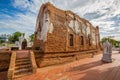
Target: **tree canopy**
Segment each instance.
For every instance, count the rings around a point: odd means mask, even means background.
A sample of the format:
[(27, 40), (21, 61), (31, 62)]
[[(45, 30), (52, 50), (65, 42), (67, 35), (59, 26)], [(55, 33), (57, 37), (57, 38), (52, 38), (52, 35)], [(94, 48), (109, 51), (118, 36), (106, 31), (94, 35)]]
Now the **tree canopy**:
[(19, 37), (22, 35), (26, 35), (25, 34), (18, 31), (14, 33), (9, 37), (9, 41), (12, 42), (19, 41)]
[(108, 40), (114, 47), (119, 47), (120, 41), (113, 39), (104, 37), (104, 38), (101, 39), (102, 44), (103, 43)]
[(31, 42), (35, 41), (34, 40), (34, 34), (31, 34), (29, 37)]

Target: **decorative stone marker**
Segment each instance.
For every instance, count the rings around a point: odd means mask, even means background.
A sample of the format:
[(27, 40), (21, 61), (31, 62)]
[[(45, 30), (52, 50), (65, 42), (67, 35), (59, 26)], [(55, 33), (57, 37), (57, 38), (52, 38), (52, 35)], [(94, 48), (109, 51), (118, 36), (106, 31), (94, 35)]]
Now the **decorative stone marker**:
[(22, 48), (21, 46), (22, 44), (23, 39), (24, 41), (24, 36), (23, 35), (19, 37), (19, 50), (23, 49)]
[(103, 54), (102, 61), (107, 62), (112, 62), (112, 57), (111, 59), (112, 53), (112, 45), (107, 41), (103, 43)]

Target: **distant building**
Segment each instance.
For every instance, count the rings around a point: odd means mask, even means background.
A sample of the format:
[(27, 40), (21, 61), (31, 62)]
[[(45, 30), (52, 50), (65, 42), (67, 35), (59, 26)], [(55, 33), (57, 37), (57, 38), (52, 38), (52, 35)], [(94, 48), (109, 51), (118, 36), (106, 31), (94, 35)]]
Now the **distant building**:
[(1, 40), (7, 42), (8, 40), (8, 36), (0, 35), (0, 42)]

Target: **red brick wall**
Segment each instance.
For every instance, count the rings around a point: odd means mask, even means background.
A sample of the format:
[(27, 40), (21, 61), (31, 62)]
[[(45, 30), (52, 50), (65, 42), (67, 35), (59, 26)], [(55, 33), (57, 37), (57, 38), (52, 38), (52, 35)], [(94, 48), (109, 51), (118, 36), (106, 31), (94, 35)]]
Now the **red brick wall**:
[(3, 71), (7, 71), (9, 67), (11, 54), (11, 51), (0, 51), (0, 72)]
[(33, 49), (35, 49), (39, 47), (40, 49), (40, 50), (44, 51), (45, 49), (45, 43), (41, 40), (37, 39), (37, 34), (35, 34), (34, 44), (33, 45)]
[[(82, 19), (80, 20), (84, 23), (81, 23), (86, 25), (88, 23), (90, 24), (87, 20), (80, 18), (78, 16), (73, 13), (68, 11), (64, 11), (56, 8), (53, 6), (49, 4), (46, 4), (46, 7), (45, 5), (43, 10), (46, 9), (49, 11), (50, 19), (51, 22), (53, 23), (54, 29), (52, 33), (47, 33), (47, 40), (44, 42), (36, 39), (36, 36), (35, 39), (34, 46), (40, 46), (44, 52), (62, 52), (77, 51), (89, 50), (96, 49), (96, 46), (97, 48), (99, 44), (98, 43), (97, 41), (96, 44), (92, 44), (92, 39), (91, 41), (91, 45), (89, 45), (88, 40), (86, 34), (80, 33), (81, 34), (76, 34), (71, 28), (69, 32), (67, 31), (67, 27), (69, 27), (68, 24), (66, 26), (65, 24), (67, 20), (67, 24), (68, 23), (74, 18), (72, 18), (67, 14), (71, 13), (75, 16), (73, 17), (76, 17), (80, 19)], [(94, 30), (95, 30), (96, 36), (95, 35), (95, 40), (97, 40), (97, 38), (99, 39), (98, 37), (100, 36), (96, 34), (100, 33), (99, 32), (98, 28), (94, 28), (91, 24), (90, 26), (91, 31)], [(72, 34), (74, 39), (73, 38), (73, 42), (74, 46), (70, 46), (69, 41), (69, 34)], [(37, 18), (41, 20), (43, 20), (40, 18), (43, 18), (43, 15), (42, 15), (44, 11), (42, 11), (38, 14), (41, 15)], [(84, 45), (80, 45), (81, 37), (82, 35), (84, 39), (83, 43), (84, 41)], [(41, 26), (39, 26), (39, 29), (42, 29), (41, 28)], [(90, 35), (91, 37), (91, 33), (90, 31)], [(41, 31), (39, 30), (37, 30), (39, 31)]]

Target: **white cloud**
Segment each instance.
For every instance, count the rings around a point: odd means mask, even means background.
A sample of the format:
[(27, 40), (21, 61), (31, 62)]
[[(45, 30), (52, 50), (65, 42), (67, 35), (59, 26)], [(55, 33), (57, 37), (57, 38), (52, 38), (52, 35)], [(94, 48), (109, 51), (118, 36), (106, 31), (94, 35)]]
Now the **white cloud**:
[[(22, 32), (27, 33), (27, 35), (30, 33), (34, 33), (35, 25), (36, 21), (35, 23), (36, 19), (36, 17), (32, 14), (22, 15), (24, 14), (17, 14), (16, 16), (18, 17), (15, 19), (10, 19), (12, 18), (8, 19), (10, 18), (0, 21), (1, 26), (5, 29), (10, 28), (16, 30), (14, 31), (18, 31)], [(6, 33), (7, 33), (7, 32), (6, 31)]]
[(13, 6), (17, 8), (24, 9), (25, 9), (29, 8), (30, 4), (31, 3), (27, 0), (14, 0)]
[[(14, 7), (21, 10), (25, 12), (26, 13), (18, 13), (14, 15), (16, 16), (12, 18), (12, 17), (8, 15), (2, 14), (0, 16), (3, 16), (7, 18), (8, 19), (1, 19), (0, 21), (0, 25), (2, 25), (5, 29), (9, 28), (13, 29), (17, 31), (26, 32), (27, 34), (34, 33), (35, 28), (36, 24), (36, 20), (40, 6), (44, 3), (49, 1), (50, 2), (57, 7), (61, 9), (67, 10), (71, 10), (75, 13), (79, 15), (81, 17), (88, 19), (94, 26), (97, 26), (97, 24), (100, 28), (101, 36), (106, 36), (110, 35), (114, 32), (120, 33), (120, 26), (118, 26), (120, 21), (120, 0), (88, 0), (71, 0), (73, 1), (67, 0), (13, 0), (13, 4), (12, 2), (13, 7)], [(88, 15), (87, 18), (84, 16), (87, 15)], [(117, 21), (116, 19), (116, 15), (118, 19)], [(91, 13), (93, 14), (90, 14)], [(90, 17), (91, 16), (93, 17)]]

